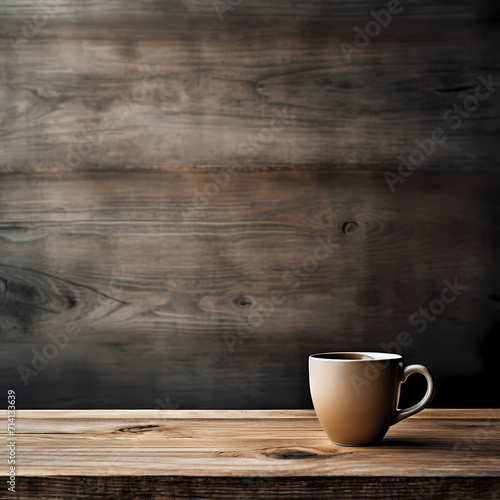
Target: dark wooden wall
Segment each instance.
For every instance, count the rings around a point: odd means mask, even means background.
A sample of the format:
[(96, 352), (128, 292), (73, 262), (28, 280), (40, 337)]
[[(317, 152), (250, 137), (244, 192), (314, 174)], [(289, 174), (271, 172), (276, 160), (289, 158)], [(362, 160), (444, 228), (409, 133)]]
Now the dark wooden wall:
[[(353, 42), (354, 30), (372, 19), (370, 12), (387, 8), (387, 2), (300, 1), (270, 2), (246, 0), (215, 4), (225, 12), (222, 21), (210, 1), (115, 0), (97, 1), (55, 0), (44, 10), (32, 0), (0, 5), (1, 108), (0, 113), (0, 347), (2, 391), (17, 389), (20, 408), (93, 407), (271, 408), (308, 407), (307, 354), (327, 350), (381, 350), (406, 330), (410, 339), (403, 348), (406, 361), (427, 364), (437, 380), (436, 406), (498, 406), (497, 354), (500, 347), (500, 184), (499, 180), (500, 84), (458, 125), (454, 107), (475, 94), (482, 78), (500, 83), (500, 15), (495, 2), (402, 1), (403, 10), (348, 63), (339, 45)], [(411, 175), (404, 177), (390, 189), (386, 173), (398, 174), (399, 155), (406, 157), (438, 127), (448, 136)], [(467, 287), (422, 330), (408, 318), (441, 296), (445, 279)], [(318, 239), (331, 245), (331, 256), (313, 264)], [(412, 383), (408, 399), (418, 398), (419, 383)], [(34, 351), (46, 354), (33, 364)]]

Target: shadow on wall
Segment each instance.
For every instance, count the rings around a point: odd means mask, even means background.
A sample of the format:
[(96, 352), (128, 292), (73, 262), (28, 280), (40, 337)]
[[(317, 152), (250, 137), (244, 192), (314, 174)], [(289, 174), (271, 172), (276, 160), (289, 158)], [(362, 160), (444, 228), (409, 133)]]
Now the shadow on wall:
[[(460, 407), (460, 401), (466, 400), (468, 407), (484, 407), (484, 402), (488, 400), (490, 407), (500, 407), (500, 393), (498, 390), (498, 383), (500, 380), (499, 364), (500, 346), (500, 322), (496, 322), (493, 326), (481, 345), (481, 355), (484, 361), (483, 369), (479, 373), (470, 375), (456, 375), (447, 377), (443, 380), (438, 389), (441, 396), (436, 395), (433, 406), (451, 406)], [(484, 396), (488, 393), (487, 399)], [(443, 403), (439, 404), (441, 400)]]

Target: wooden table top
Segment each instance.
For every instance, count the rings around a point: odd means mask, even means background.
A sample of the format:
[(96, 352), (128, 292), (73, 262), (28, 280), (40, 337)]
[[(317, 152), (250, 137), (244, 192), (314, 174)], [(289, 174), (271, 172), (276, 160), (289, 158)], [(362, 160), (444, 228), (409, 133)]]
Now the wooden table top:
[[(432, 489), (432, 498), (448, 498), (457, 487), (456, 494), (473, 494), (475, 498), (500, 498), (500, 476), (500, 410), (450, 410), (429, 409), (392, 427), (380, 446), (354, 448), (331, 445), (313, 410), (17, 410), (16, 427), (17, 490), (31, 498), (43, 498), (44, 491), (56, 496), (91, 483), (97, 488), (91, 498), (108, 498), (104, 490), (111, 488), (124, 499), (125, 493), (152, 487), (150, 498), (164, 497), (167, 490), (177, 498), (208, 498), (215, 490), (218, 498), (234, 498), (237, 492), (244, 492), (246, 498), (274, 498), (273, 489), (303, 498), (306, 490), (316, 499), (342, 490), (345, 498), (369, 498), (384, 498), (382, 492), (388, 489), (396, 497), (422, 490), (426, 495)], [(375, 484), (379, 487), (374, 490), (364, 489)], [(7, 469), (2, 466), (1, 475), (7, 475)], [(6, 425), (0, 432), (7, 434)]]

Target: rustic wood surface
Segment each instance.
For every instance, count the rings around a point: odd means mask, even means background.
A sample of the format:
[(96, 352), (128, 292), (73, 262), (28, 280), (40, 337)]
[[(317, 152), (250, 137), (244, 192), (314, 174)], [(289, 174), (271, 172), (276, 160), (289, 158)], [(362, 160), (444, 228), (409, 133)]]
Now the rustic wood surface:
[[(229, 8), (221, 22), (212, 1), (136, 0), (72, 0), (48, 2), (54, 6), (45, 19), (40, 5), (34, 0), (1, 3), (0, 10), (0, 62), (3, 74), (0, 170), (31, 171), (55, 169), (54, 165), (65, 163), (68, 150), (81, 152), (80, 159), (68, 160), (78, 168), (120, 168), (161, 169), (170, 167), (224, 165), (236, 159), (247, 165), (249, 157), (247, 141), (269, 126), (277, 110), (285, 109), (294, 119), (267, 144), (259, 144), (254, 159), (259, 168), (384, 169), (397, 162), (397, 156), (415, 149), (414, 140), (428, 138), (435, 127), (444, 126), (450, 137), (422, 167), (431, 169), (498, 169), (497, 137), (500, 124), (500, 91), (495, 92), (455, 131), (442, 115), (475, 91), (480, 74), (500, 83), (498, 8), (495, 1), (465, 1), (425, 0), (401, 3), (403, 10), (348, 63), (339, 44), (354, 44), (355, 28), (363, 29), (372, 18), (371, 12), (387, 8), (387, 0), (347, 2), (322, 0), (217, 2)], [(97, 133), (103, 120), (108, 124), (98, 145), (92, 147), (84, 135)]]
[[(436, 404), (444, 406), (497, 404), (498, 393), (482, 394), (481, 389), (498, 380), (495, 343), (497, 338), (499, 265), (498, 176), (416, 173), (392, 194), (380, 174), (270, 173), (239, 174), (203, 209), (191, 211), (194, 191), (214, 181), (210, 174), (169, 173), (75, 174), (58, 182), (51, 175), (5, 175), (0, 186), (0, 236), (1, 246), (0, 279), (1, 387), (18, 389), (22, 408), (165, 408), (277, 408), (310, 407), (306, 362), (308, 354), (330, 350), (383, 350), (382, 342), (395, 342), (400, 331), (409, 331), (412, 341), (403, 348), (406, 361), (427, 364), (437, 381)], [(440, 296), (445, 278), (468, 287), (421, 333), (407, 321), (411, 314)], [(24, 386), (18, 365), (33, 368), (33, 348), (39, 353), (69, 326), (76, 324), (82, 333), (71, 339)], [(283, 275), (313, 256), (319, 238), (337, 245), (331, 256), (296, 284), (283, 280)], [(253, 331), (237, 330), (265, 300), (269, 300), (274, 290), (284, 291), (284, 297)], [(420, 396), (406, 387), (402, 395)], [(479, 369), (476, 379), (469, 371)]]
[(497, 498), (500, 491), (500, 414), (498, 409), (482, 410), (445, 410), (429, 409), (391, 428), (380, 446), (354, 448), (331, 445), (312, 410), (271, 411), (109, 410), (64, 411), (52, 410), (22, 410), (17, 412), (17, 498), (109, 498), (113, 494), (130, 498), (239, 498), (315, 498), (331, 498), (333, 493), (344, 498)]

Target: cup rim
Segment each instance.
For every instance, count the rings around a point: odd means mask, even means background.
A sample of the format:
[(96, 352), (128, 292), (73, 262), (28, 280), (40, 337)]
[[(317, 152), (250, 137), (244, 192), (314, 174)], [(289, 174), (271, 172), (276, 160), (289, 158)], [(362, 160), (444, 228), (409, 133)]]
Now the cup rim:
[[(350, 363), (357, 362), (370, 362), (388, 360), (402, 360), (402, 356), (398, 354), (382, 352), (349, 351), (333, 351), (331, 352), (325, 352), (317, 353), (309, 355), (309, 359), (320, 360), (330, 362), (346, 362)], [(320, 357), (327, 355), (337, 355), (340, 354), (353, 354), (366, 356), (371, 359), (333, 359), (325, 357)]]

